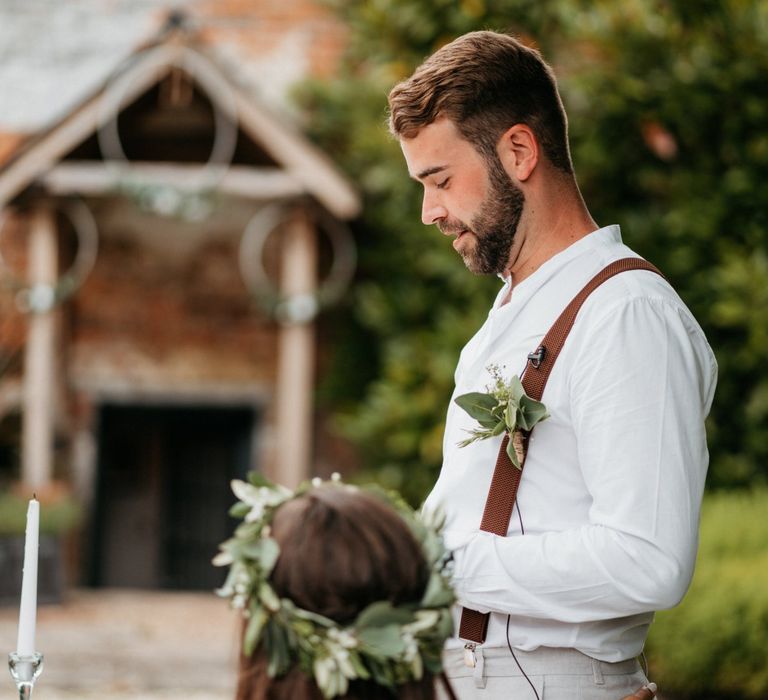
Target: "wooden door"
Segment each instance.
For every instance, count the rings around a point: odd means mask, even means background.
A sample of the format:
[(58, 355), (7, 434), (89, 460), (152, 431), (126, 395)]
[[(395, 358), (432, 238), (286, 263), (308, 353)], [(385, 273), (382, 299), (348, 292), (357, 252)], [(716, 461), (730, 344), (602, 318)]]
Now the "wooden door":
[(224, 572), (210, 564), (219, 544), (231, 534), (235, 523), (227, 514), (234, 499), (229, 486), (232, 478), (242, 478), (249, 468), (255, 417), (253, 409), (211, 407), (145, 406), (107, 405), (101, 409), (99, 437), (99, 477), (94, 532), (93, 585), (136, 588), (211, 589), (221, 584)]

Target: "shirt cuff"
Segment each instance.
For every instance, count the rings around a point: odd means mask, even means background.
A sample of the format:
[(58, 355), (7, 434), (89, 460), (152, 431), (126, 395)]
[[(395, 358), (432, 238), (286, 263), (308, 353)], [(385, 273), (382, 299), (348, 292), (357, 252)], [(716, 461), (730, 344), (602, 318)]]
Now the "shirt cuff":
[(476, 531), (465, 538), (461, 545), (452, 549), (453, 560), (454, 564), (453, 570), (452, 585), (459, 603), (482, 612), (490, 611), (478, 604), (477, 600), (469, 602), (480, 577), (488, 583), (492, 581), (497, 585), (499, 576), (505, 577), (505, 572), (495, 570), (495, 565), (493, 557), (487, 557), (486, 553), (494, 548), (494, 540), (496, 535), (483, 531)]

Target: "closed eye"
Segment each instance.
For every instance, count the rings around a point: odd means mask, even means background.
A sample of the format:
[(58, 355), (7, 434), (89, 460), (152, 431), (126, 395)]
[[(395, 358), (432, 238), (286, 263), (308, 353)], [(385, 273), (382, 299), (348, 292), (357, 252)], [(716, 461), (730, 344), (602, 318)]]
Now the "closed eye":
[(435, 185), (438, 190), (442, 190), (446, 189), (450, 181), (450, 177), (448, 177), (443, 180)]

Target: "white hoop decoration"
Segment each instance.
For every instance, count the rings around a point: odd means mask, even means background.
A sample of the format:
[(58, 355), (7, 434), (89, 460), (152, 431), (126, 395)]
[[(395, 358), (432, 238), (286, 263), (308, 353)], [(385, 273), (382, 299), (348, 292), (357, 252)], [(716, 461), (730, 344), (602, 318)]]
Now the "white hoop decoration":
[[(117, 179), (125, 184), (126, 189), (133, 193), (143, 207), (164, 215), (184, 214), (187, 208), (192, 213), (187, 217), (197, 221), (210, 213), (210, 207), (203, 204), (201, 194), (213, 191), (226, 173), (234, 155), (238, 136), (236, 99), (224, 76), (201, 54), (187, 47), (165, 45), (150, 49), (133, 57), (127, 67), (118, 68), (99, 100), (97, 138), (105, 162), (115, 168)], [(121, 110), (133, 95), (131, 89), (146, 76), (179, 67), (190, 75), (208, 96), (213, 110), (215, 130), (213, 146), (208, 161), (203, 165), (199, 174), (192, 176), (184, 187), (174, 187), (162, 183), (140, 182), (131, 179), (130, 162), (125, 153), (119, 136), (118, 119)]]
[[(73, 263), (65, 273), (59, 276), (54, 284), (31, 284), (18, 278), (3, 257), (0, 248), (0, 272), (5, 278), (6, 284), (16, 291), (16, 302), (21, 311), (27, 313), (44, 313), (51, 310), (57, 303), (61, 303), (77, 291), (94, 267), (98, 249), (98, 229), (94, 218), (90, 210), (82, 200), (73, 200), (65, 204), (54, 207), (65, 214), (70, 221), (77, 236), (78, 247)], [(0, 211), (0, 239), (6, 216), (5, 211)]]
[(304, 293), (287, 296), (281, 295), (268, 275), (264, 266), (264, 252), (268, 238), (288, 219), (290, 212), (283, 204), (270, 204), (260, 209), (249, 221), (241, 239), (238, 256), (241, 274), (249, 290), (257, 301), (275, 318), (286, 325), (307, 323), (313, 320), (321, 310), (338, 301), (346, 290), (353, 278), (357, 258), (354, 240), (348, 228), (340, 222), (322, 211), (313, 208), (314, 220), (331, 242), (332, 260), (328, 274), (314, 293)]

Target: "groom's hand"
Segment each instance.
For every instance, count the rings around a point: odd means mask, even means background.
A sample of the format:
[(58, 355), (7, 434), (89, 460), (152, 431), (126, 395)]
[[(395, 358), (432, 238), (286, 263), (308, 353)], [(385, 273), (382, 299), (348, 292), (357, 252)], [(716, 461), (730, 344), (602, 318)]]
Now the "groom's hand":
[(649, 684), (641, 688), (632, 695), (622, 698), (622, 700), (652, 700), (656, 695), (657, 687), (655, 683), (649, 683)]

